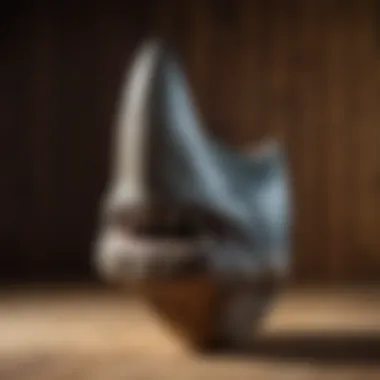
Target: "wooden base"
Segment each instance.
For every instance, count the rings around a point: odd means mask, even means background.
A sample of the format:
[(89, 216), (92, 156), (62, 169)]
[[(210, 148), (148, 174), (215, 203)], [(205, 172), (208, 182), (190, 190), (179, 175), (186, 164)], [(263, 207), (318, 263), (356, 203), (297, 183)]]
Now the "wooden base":
[(253, 328), (261, 319), (273, 297), (273, 282), (263, 282), (259, 284), (223, 286), (208, 277), (197, 277), (191, 279), (176, 281), (171, 284), (153, 284), (141, 290), (141, 294), (160, 318), (192, 348), (201, 351), (231, 346), (247, 345), (246, 337), (252, 337)]
[(158, 284), (152, 285), (143, 289), (143, 294), (149, 305), (162, 320), (173, 330), (181, 336), (190, 347), (200, 350), (206, 349), (213, 345), (217, 331), (217, 325), (216, 320), (222, 306), (222, 289), (213, 280), (203, 277), (179, 281), (171, 284)]

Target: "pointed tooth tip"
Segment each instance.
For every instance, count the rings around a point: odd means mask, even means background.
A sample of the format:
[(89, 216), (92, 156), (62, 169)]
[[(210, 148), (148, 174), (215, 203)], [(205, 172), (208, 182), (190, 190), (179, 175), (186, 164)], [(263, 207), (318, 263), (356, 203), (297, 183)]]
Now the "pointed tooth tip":
[(158, 52), (158, 53), (162, 54), (166, 51), (166, 47), (167, 45), (164, 39), (160, 37), (154, 36), (147, 38), (139, 45), (138, 51), (149, 51), (153, 50)]

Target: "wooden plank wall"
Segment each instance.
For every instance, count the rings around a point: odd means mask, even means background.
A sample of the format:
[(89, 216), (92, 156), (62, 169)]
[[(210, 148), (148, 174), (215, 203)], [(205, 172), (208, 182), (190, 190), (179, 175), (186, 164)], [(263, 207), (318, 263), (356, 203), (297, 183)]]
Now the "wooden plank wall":
[(289, 1), (199, 0), (127, 1), (95, 1), (89, 7), (68, 2), (56, 5), (45, 0), (14, 2), (2, 16), (0, 67), (1, 166), (2, 170), (0, 234), (0, 261), (2, 272), (27, 275), (45, 272), (56, 274), (63, 269), (80, 274), (87, 270), (91, 239), (94, 233), (97, 201), (105, 183), (108, 165), (110, 133), (115, 103), (123, 75), (134, 48), (144, 36), (158, 32), (172, 42), (183, 56), (204, 119), (217, 136), (237, 146), (248, 146), (271, 134), (280, 135), (288, 149), (295, 190), (294, 274), (296, 281), (339, 281), (375, 280), (380, 278), (380, 135), (378, 101), (380, 82), (375, 0), (352, 1), (322, 0)]

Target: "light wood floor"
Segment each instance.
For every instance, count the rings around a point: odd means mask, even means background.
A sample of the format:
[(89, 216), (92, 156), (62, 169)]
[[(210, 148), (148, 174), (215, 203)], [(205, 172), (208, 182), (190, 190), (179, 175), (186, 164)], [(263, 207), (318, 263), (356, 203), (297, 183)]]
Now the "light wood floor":
[(175, 335), (143, 305), (119, 292), (74, 287), (70, 288), (33, 289), (13, 288), (0, 291), (0, 380), (59, 380), (174, 379), (278, 379), (301, 380), (322, 379), (343, 379), (351, 380), (380, 379), (380, 293), (376, 290), (335, 291), (307, 290), (287, 292), (280, 299), (264, 324), (256, 350), (245, 357), (234, 355), (197, 356), (187, 351)]

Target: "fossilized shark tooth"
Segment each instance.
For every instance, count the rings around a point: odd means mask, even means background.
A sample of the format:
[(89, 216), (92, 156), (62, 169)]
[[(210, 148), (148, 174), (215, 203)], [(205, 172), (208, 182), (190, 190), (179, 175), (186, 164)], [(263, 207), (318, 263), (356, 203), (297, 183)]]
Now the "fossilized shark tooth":
[(273, 140), (257, 146), (248, 153), (239, 152), (218, 141), (209, 133), (196, 107), (188, 82), (177, 57), (160, 40), (149, 40), (138, 50), (123, 87), (115, 130), (114, 160), (102, 207), (101, 227), (96, 244), (96, 259), (103, 274), (113, 281), (122, 279), (140, 282), (152, 278), (166, 278), (183, 274), (184, 268), (201, 268), (210, 274), (222, 278), (248, 279), (260, 278), (263, 274), (286, 275), (290, 260), (290, 246), (291, 208), (288, 171), (285, 153), (279, 143)]

